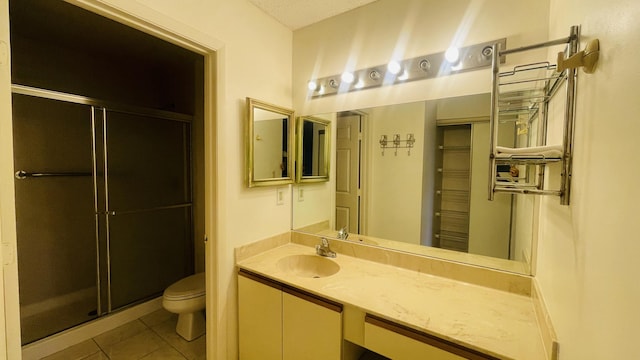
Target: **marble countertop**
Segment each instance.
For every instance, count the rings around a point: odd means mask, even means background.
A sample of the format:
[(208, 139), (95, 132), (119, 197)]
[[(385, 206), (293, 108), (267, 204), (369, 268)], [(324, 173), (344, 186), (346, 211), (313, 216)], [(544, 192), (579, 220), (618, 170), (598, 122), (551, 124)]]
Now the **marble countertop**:
[(533, 301), (530, 297), (378, 263), (341, 254), (333, 259), (341, 268), (336, 274), (322, 278), (305, 278), (280, 270), (276, 265), (279, 260), (287, 256), (302, 254), (315, 255), (315, 248), (292, 243), (288, 243), (239, 261), (238, 267), (343, 304), (357, 307), (369, 313), (493, 356), (505, 359), (547, 359), (536, 316)]

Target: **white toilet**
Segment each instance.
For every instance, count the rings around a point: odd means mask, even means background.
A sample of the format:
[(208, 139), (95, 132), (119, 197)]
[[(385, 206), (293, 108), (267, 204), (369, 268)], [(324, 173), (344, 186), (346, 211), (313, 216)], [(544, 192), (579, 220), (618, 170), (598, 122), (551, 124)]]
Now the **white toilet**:
[(205, 331), (205, 316), (204, 312), (205, 306), (205, 273), (201, 272), (184, 278), (174, 283), (165, 290), (163, 294), (163, 306), (167, 311), (178, 314), (178, 320), (176, 328), (176, 332), (186, 340), (190, 341), (202, 335)]

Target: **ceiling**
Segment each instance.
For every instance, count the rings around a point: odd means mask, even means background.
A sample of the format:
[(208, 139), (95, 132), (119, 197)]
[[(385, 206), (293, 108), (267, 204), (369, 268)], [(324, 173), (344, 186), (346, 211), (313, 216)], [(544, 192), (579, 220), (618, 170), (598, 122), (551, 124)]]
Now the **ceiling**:
[(253, 4), (289, 28), (295, 30), (367, 4), (378, 0), (248, 0)]

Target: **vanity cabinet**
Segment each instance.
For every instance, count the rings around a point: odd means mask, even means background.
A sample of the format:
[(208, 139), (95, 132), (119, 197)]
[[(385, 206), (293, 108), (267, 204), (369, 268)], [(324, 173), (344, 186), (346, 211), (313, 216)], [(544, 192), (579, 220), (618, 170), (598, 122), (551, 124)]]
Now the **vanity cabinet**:
[(245, 276), (238, 276), (239, 346), (239, 359), (244, 360), (258, 359), (271, 360), (282, 360), (282, 294), (281, 290), (273, 287), (264, 282), (254, 280)]
[(418, 359), (441, 360), (482, 359), (498, 359), (479, 352), (445, 340), (407, 327), (373, 315), (367, 314), (365, 318), (364, 331), (364, 346), (369, 349), (377, 353), (394, 360), (411, 360)]
[(238, 274), (239, 340), (239, 360), (269, 360), (273, 359), (284, 360), (340, 360), (342, 347), (342, 305), (290, 287), (247, 271), (240, 270)]

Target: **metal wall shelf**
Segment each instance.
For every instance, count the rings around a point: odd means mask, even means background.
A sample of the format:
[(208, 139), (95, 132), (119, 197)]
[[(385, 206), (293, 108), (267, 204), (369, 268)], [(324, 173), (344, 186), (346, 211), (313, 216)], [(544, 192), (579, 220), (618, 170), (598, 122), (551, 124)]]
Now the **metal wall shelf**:
[[(578, 52), (579, 26), (572, 26), (569, 37), (515, 49), (503, 50), (498, 43), (493, 48), (493, 61), (492, 94), (490, 123), (489, 200), (493, 200), (495, 192), (519, 194), (559, 195), (561, 204), (568, 205), (570, 196), (573, 131), (575, 118), (576, 67), (556, 71), (558, 65), (543, 61), (514, 66), (504, 71), (500, 72), (500, 58), (508, 54), (556, 46), (563, 46), (563, 56), (571, 57)], [(553, 101), (564, 107), (563, 140), (561, 144), (547, 145), (547, 124), (549, 120), (549, 104)], [(517, 132), (514, 148), (498, 147), (498, 135), (500, 124), (513, 123)], [(545, 184), (545, 173), (551, 163), (561, 163), (559, 189), (549, 189)], [(515, 176), (500, 176), (498, 165), (509, 165)], [(564, 100), (559, 96), (559, 89), (565, 86)], [(525, 140), (521, 141), (517, 138), (520, 134)]]

